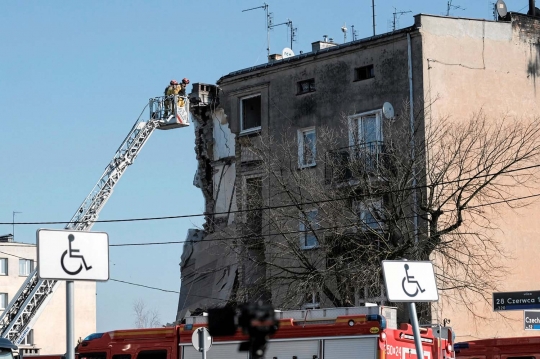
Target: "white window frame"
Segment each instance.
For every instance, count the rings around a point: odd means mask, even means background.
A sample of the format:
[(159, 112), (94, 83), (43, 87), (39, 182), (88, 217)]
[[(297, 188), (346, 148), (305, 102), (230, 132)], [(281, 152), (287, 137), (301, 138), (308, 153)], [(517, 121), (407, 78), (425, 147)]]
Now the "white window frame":
[(8, 258), (0, 258), (0, 276), (7, 276), (9, 273), (8, 262), (9, 264)]
[(2, 297), (4, 298), (4, 302), (3, 304), (1, 299), (0, 301), (0, 310), (5, 310), (7, 307), (9, 303), (8, 300), (8, 293), (6, 293), (2, 292), (1, 294), (0, 292), (0, 298)]
[(381, 223), (377, 223), (377, 227), (373, 227), (366, 223), (366, 216), (372, 208), (377, 209), (380, 216), (382, 213), (383, 205), (383, 201), (380, 197), (379, 199), (373, 199), (362, 201), (357, 201), (354, 203), (354, 207), (357, 212), (360, 222), (360, 227), (362, 231), (367, 232), (376, 232), (381, 233), (385, 229)]
[(357, 140), (364, 137), (362, 131), (361, 133), (363, 127), (359, 125), (363, 118), (374, 116), (375, 114), (377, 123), (376, 141), (383, 141), (382, 120), (382, 110), (378, 109), (349, 116), (348, 118), (349, 128), (349, 145), (352, 146), (358, 145)]
[[(304, 128), (297, 130), (298, 136), (298, 164), (299, 168), (303, 168), (312, 167), (316, 166), (317, 141), (316, 130), (315, 125), (311, 127)], [(304, 152), (305, 145), (304, 140), (304, 135), (308, 133), (314, 133), (313, 152), (313, 159), (312, 163), (305, 163)]]
[[(30, 275), (35, 268), (34, 261), (35, 260), (29, 259), (19, 259), (19, 276), (26, 276)], [(24, 261), (25, 263), (24, 267), (25, 269), (25, 273), (21, 273), (21, 261)]]
[(306, 310), (307, 309), (319, 309), (320, 307), (321, 300), (320, 299), (320, 292), (316, 291), (312, 291), (311, 293), (306, 293), (309, 294), (310, 294), (312, 298), (311, 302), (307, 302), (302, 305), (302, 309)]
[[(240, 121), (240, 134), (246, 134), (258, 132), (261, 130), (262, 126), (262, 94), (261, 93), (258, 93), (242, 97), (239, 99), (239, 103)], [(243, 101), (255, 97), (260, 97), (261, 99), (261, 124), (257, 127), (250, 128), (248, 129), (244, 129), (243, 116), (244, 118), (243, 109)]]
[(34, 334), (33, 329), (30, 329), (26, 336), (23, 339), (19, 344), (20, 345), (26, 345), (30, 346), (34, 345)]
[[(299, 222), (299, 228), (300, 236), (299, 234), (300, 246), (301, 249), (310, 249), (317, 248), (319, 245), (317, 237), (315, 237), (315, 244), (311, 245), (306, 245), (307, 235), (314, 235), (311, 230), (314, 229), (320, 229), (320, 224), (318, 219), (319, 213), (318, 208), (311, 208), (304, 211), (304, 213), (301, 212), (299, 214), (300, 219)], [(309, 213), (313, 213), (311, 212), (316, 212), (315, 216), (316, 220), (315, 223), (310, 224), (313, 229), (309, 229), (305, 222), (307, 220), (303, 217), (305, 212), (309, 219)]]

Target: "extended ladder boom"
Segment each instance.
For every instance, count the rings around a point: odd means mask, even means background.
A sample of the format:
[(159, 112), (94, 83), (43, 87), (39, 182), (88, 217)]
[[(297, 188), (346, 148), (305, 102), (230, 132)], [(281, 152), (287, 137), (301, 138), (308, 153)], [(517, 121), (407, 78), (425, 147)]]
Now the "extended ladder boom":
[[(101, 210), (111, 195), (115, 186), (129, 165), (131, 165), (155, 129), (168, 129), (189, 126), (188, 112), (189, 104), (187, 97), (174, 96), (158, 97), (150, 99), (150, 117), (149, 121), (143, 121), (140, 116), (116, 152), (113, 158), (92, 190), (82, 203), (65, 228), (71, 230), (89, 231), (97, 219)], [(49, 300), (58, 285), (58, 280), (41, 280), (38, 276), (37, 267), (27, 278), (0, 318), (0, 337), (11, 339), (13, 343), (18, 344), (25, 338)]]

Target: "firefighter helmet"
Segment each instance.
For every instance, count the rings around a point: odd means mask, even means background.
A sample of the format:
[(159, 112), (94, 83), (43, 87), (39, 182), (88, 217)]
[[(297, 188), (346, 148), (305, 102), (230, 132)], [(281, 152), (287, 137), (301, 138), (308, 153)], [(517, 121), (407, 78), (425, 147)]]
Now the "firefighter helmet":
[(183, 82), (181, 83), (188, 84), (190, 83), (189, 79), (185, 78), (183, 78), (182, 81)]
[(170, 81), (170, 85), (176, 85), (179, 83), (177, 81), (173, 79), (173, 80)]

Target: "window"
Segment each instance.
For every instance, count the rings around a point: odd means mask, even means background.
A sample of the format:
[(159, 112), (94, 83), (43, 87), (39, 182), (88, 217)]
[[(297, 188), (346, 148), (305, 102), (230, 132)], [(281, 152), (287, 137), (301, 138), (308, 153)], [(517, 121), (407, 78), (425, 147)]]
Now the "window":
[(381, 111), (375, 111), (354, 115), (349, 117), (350, 144), (351, 146), (358, 145), (363, 145), (382, 141)]
[(8, 304), (8, 294), (6, 293), (0, 293), (0, 310), (5, 310)]
[(246, 177), (244, 191), (245, 189), (245, 207), (247, 211), (246, 214), (246, 223), (250, 234), (262, 235), (262, 210), (263, 202), (262, 181), (262, 177), (252, 177), (247, 179)]
[(34, 344), (33, 329), (31, 329), (27, 334), (23, 340), (22, 340), (20, 344), (23, 345), (32, 345)]
[(93, 352), (91, 353), (79, 353), (79, 359), (106, 359), (107, 357), (107, 353), (105, 352)]
[(241, 126), (241, 132), (253, 132), (261, 129), (261, 98), (260, 94), (255, 95), (241, 99), (241, 112), (240, 116)]
[(297, 95), (316, 91), (315, 90), (315, 80), (313, 79), (308, 79), (310, 80), (306, 80), (297, 82)]
[(319, 228), (318, 215), (318, 209), (313, 209), (300, 213), (299, 232), (300, 230), (300, 247), (303, 249), (308, 249), (317, 247), (318, 245), (317, 237), (313, 232)]
[(131, 359), (131, 354), (116, 354), (112, 356), (112, 359)]
[(381, 219), (383, 218), (383, 211), (382, 200), (368, 200), (364, 201), (359, 201), (355, 204), (358, 215), (360, 222), (360, 227), (363, 231), (376, 232), (381, 232), (383, 228)]
[(167, 359), (167, 350), (145, 350), (147, 351), (142, 351), (138, 353), (137, 358), (138, 359)]
[(304, 302), (303, 309), (316, 309), (320, 308), (320, 293), (315, 291), (307, 293), (304, 297)]
[(359, 162), (357, 162), (364, 170), (371, 171), (376, 170), (382, 158), (383, 146), (383, 139), (381, 118), (382, 116), (381, 111), (374, 111), (356, 115), (349, 117), (349, 121), (350, 151), (349, 156)]
[(34, 269), (34, 261), (29, 259), (19, 259), (19, 275), (22, 276), (28, 276)]
[(373, 64), (361, 67), (355, 69), (355, 81), (360, 81), (372, 78), (374, 78), (374, 67)]
[(298, 131), (298, 150), (299, 166), (300, 168), (307, 167), (316, 166), (316, 135), (315, 128), (309, 128), (307, 129), (303, 129)]
[(6, 258), (0, 258), (0, 275), (4, 276), (7, 275), (8, 275), (8, 259)]

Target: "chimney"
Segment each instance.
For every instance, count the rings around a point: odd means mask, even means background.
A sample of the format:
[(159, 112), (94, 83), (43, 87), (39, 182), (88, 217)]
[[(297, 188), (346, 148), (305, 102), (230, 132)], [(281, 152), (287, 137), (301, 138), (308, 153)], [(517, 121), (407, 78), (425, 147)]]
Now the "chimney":
[(319, 41), (315, 42), (312, 43), (312, 52), (314, 52), (331, 47), (336, 46), (336, 45), (331, 37), (329, 40), (327, 35), (323, 35), (323, 41)]
[(281, 60), (283, 58), (282, 54), (271, 54), (273, 55), (269, 55), (268, 60), (269, 63), (273, 63), (273, 62)]
[(540, 14), (535, 13), (535, 0), (529, 0), (529, 10), (528, 15), (535, 16), (540, 16)]
[(0, 243), (14, 242), (13, 241), (13, 234), (7, 234), (5, 235), (1, 235), (0, 238)]

